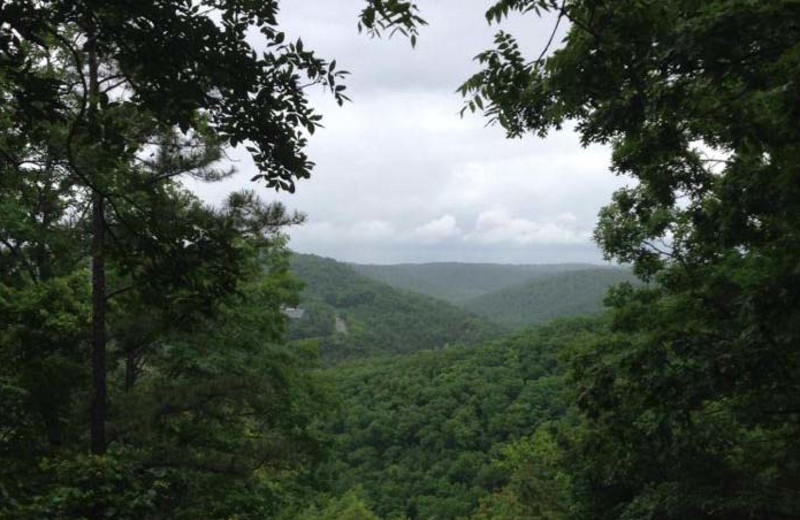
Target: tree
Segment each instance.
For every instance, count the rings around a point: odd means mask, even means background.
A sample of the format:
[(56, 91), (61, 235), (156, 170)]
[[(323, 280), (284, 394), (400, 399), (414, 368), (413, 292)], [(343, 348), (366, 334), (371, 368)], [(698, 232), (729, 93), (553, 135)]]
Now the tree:
[[(276, 3), (206, 2), (32, 2), (20, 0), (0, 5), (0, 288), (0, 408), (0, 453), (10, 461), (0, 472), (0, 517), (26, 518), (55, 517), (173, 518), (262, 517), (273, 514), (282, 499), (276, 490), (301, 474), (318, 457), (318, 443), (307, 426), (323, 401), (307, 372), (313, 356), (277, 347), (284, 326), (279, 306), (296, 301), (297, 285), (288, 277), (282, 227), (300, 221), (278, 205), (265, 205), (252, 193), (234, 194), (222, 208), (208, 208), (184, 190), (175, 179), (187, 175), (213, 182), (229, 173), (214, 168), (224, 146), (244, 144), (261, 170), (255, 178), (274, 188), (293, 190), (295, 179), (307, 177), (312, 165), (303, 152), (306, 136), (321, 120), (306, 103), (304, 90), (313, 84), (330, 87), (340, 102), (346, 99), (337, 80), (344, 74), (303, 48), (302, 40), (288, 44), (276, 25)], [(261, 29), (267, 49), (258, 55), (244, 37), (252, 29)], [(86, 386), (92, 381), (91, 428), (85, 428)], [(92, 292), (88, 291), (87, 258), (91, 259)], [(91, 322), (91, 357), (85, 348)], [(88, 443), (95, 458), (80, 455)]]
[(574, 518), (576, 502), (568, 467), (564, 460), (565, 456), (564, 449), (559, 444), (555, 434), (551, 432), (555, 424), (545, 423), (538, 427), (532, 437), (519, 440), (505, 448), (502, 465), (510, 476), (509, 483), (499, 492), (484, 500), (475, 520), (490, 519), (511, 519), (558, 520)]
[(377, 516), (371, 512), (368, 507), (360, 497), (358, 491), (351, 490), (346, 493), (340, 498), (331, 498), (322, 510), (311, 509), (301, 514), (300, 520), (379, 520)]
[[(110, 244), (110, 281), (133, 284), (109, 301), (109, 450), (104, 457), (85, 457), (84, 417), (87, 376), (85, 332), (90, 320), (85, 255), (54, 260), (53, 278), (14, 284), (15, 268), (0, 276), (0, 378), (2, 382), (0, 450), (7, 462), (0, 471), (1, 518), (77, 517), (140, 518), (218, 518), (238, 514), (242, 519), (269, 516), (294, 492), (278, 492), (311, 467), (319, 456), (319, 444), (309, 424), (326, 403), (309, 371), (315, 360), (311, 352), (280, 346), (284, 323), (280, 306), (295, 303), (298, 285), (288, 274), (289, 257), (278, 231), (287, 221), (280, 207), (262, 205), (252, 194), (234, 194), (224, 206), (213, 211), (174, 186), (160, 204), (169, 223), (143, 229), (157, 234), (147, 243), (138, 235), (129, 242), (120, 234)], [(36, 272), (42, 271), (34, 257), (22, 256)], [(86, 240), (71, 246), (87, 252)], [(125, 252), (124, 262), (115, 255), (117, 246)], [(18, 194), (3, 192), (4, 203)], [(27, 255), (29, 242), (25, 242), (20, 254)], [(41, 226), (42, 235), (55, 231)], [(20, 244), (18, 233), (10, 239)]]
[[(89, 0), (78, 2), (16, 0), (4, 3), (0, 11), (0, 71), (3, 131), (2, 144), (3, 171), (27, 182), (43, 170), (54, 171), (63, 188), (92, 201), (92, 358), (94, 397), (92, 406), (91, 437), (92, 452), (101, 456), (105, 451), (107, 347), (106, 315), (109, 292), (106, 283), (107, 233), (110, 219), (122, 219), (121, 205), (136, 205), (125, 189), (136, 173), (131, 171), (146, 153), (154, 138), (177, 127), (191, 138), (212, 139), (215, 144), (246, 145), (260, 170), (254, 179), (264, 180), (268, 186), (293, 191), (295, 180), (308, 177), (312, 164), (304, 154), (305, 132), (313, 132), (321, 120), (308, 106), (302, 81), (330, 87), (340, 103), (344, 101), (343, 87), (335, 83), (344, 73), (305, 49), (301, 40), (289, 44), (277, 27), (277, 2), (192, 2), (188, 1), (107, 3)], [(188, 171), (180, 167), (137, 187), (144, 194), (157, 190), (156, 183)], [(259, 30), (266, 48), (260, 53), (246, 40), (250, 30)], [(4, 246), (13, 252), (24, 245), (8, 241)]]
[(638, 275), (657, 284), (651, 288), (618, 290), (609, 298), (615, 314), (615, 335), (593, 345), (573, 360), (573, 382), (591, 428), (585, 446), (588, 465), (582, 470), (592, 496), (585, 509), (590, 518), (791, 518), (800, 510), (796, 485), (800, 470), (796, 381), (800, 371), (797, 285), (800, 242), (797, 237), (800, 170), (794, 157), (800, 145), (797, 42), (800, 35), (800, 8), (795, 1), (609, 2), (580, 1), (501, 1), (486, 14), (496, 20), (513, 11), (549, 11), (572, 24), (561, 48), (528, 62), (510, 35), (499, 33), (496, 48), (477, 57), (484, 68), (461, 87), (471, 104), (505, 127), (512, 137), (530, 131), (540, 134), (574, 121), (584, 143), (611, 143), (613, 150), (612, 170), (637, 180), (635, 187), (620, 190), (601, 215), (595, 236), (609, 258), (632, 263)]

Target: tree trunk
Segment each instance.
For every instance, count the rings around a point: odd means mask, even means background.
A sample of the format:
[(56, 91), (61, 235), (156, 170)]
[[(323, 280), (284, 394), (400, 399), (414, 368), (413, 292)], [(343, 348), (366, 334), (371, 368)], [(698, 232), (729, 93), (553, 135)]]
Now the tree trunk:
[[(104, 456), (106, 449), (105, 425), (107, 412), (106, 334), (106, 287), (105, 264), (105, 215), (103, 194), (98, 190), (102, 183), (96, 170), (92, 177), (95, 184), (92, 196), (92, 348), (91, 354), (93, 391), (90, 432), (91, 440), (91, 454)], [(98, 63), (94, 31), (90, 28), (87, 45), (89, 66), (89, 112), (90, 128), (96, 131), (99, 94)]]
[(92, 364), (93, 395), (91, 413), (91, 452), (96, 455), (104, 455), (106, 446), (105, 438), (106, 404), (107, 391), (106, 370), (106, 338), (105, 321), (106, 307), (105, 290), (106, 286), (105, 273), (104, 242), (105, 224), (103, 195), (96, 192), (93, 196), (92, 209), (93, 217), (92, 233)]

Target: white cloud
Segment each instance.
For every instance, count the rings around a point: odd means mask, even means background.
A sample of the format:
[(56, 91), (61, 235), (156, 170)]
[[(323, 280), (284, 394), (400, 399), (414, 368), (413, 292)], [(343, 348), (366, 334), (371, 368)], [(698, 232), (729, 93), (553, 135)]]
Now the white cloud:
[[(311, 137), (307, 153), (317, 165), (310, 180), (299, 181), (295, 195), (278, 194), (248, 182), (255, 172), (251, 159), (239, 150), (233, 152), (240, 174), (223, 183), (190, 185), (206, 200), (219, 202), (230, 189), (256, 188), (265, 199), (275, 198), (309, 215), (308, 223), (290, 231), (292, 249), (346, 259), (387, 262), (446, 260), (536, 262), (599, 260), (598, 250), (589, 238), (599, 209), (610, 200), (611, 193), (625, 182), (609, 173), (610, 152), (604, 147), (582, 148), (577, 134), (568, 128), (543, 139), (531, 136), (509, 141), (498, 127), (485, 128), (485, 120), (477, 115), (458, 118), (461, 100), (453, 90), (477, 68), (470, 58), (490, 45), (496, 27), (487, 27), (482, 16), (486, 0), (441, 0), (422, 7), (431, 24), (424, 28), (416, 50), (401, 38), (372, 41), (353, 28), (363, 0), (332, 2), (295, 0), (282, 7), (281, 22), (293, 38), (302, 35), (305, 44), (323, 56), (337, 58), (338, 67), (352, 72), (347, 91), (354, 101), (341, 108), (327, 95), (310, 90), (312, 104), (323, 114), (325, 127)], [(534, 53), (550, 34), (548, 23), (531, 16), (515, 26)]]
[(458, 226), (456, 218), (449, 214), (430, 221), (425, 224), (416, 227), (412, 233), (412, 237), (427, 242), (435, 242), (454, 237), (459, 236), (461, 232)]
[(479, 214), (476, 220), (474, 231), (467, 236), (465, 240), (485, 244), (512, 243), (521, 245), (536, 244), (577, 244), (589, 242), (591, 232), (579, 229), (577, 219), (571, 213), (564, 213), (552, 218), (536, 221), (513, 216), (507, 211), (503, 209), (493, 209)]

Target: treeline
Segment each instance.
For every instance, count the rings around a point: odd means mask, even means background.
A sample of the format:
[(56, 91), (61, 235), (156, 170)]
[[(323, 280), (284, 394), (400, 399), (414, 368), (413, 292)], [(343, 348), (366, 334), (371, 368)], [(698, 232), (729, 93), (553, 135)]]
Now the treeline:
[(539, 278), (561, 273), (592, 268), (592, 264), (503, 264), (481, 263), (437, 262), (435, 263), (381, 265), (365, 264), (351, 264), (352, 268), (358, 273), (396, 288), (407, 290), (423, 294), (458, 305), (470, 300), (501, 290), (521, 285)]

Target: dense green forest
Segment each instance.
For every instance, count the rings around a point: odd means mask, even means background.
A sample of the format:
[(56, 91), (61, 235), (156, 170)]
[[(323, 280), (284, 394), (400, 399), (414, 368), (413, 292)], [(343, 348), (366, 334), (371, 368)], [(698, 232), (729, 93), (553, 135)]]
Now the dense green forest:
[(461, 306), (475, 314), (512, 328), (519, 328), (542, 323), (558, 318), (602, 313), (603, 307), (603, 300), (609, 288), (618, 284), (637, 280), (629, 270), (609, 268), (593, 268), (543, 276), (533, 280), (486, 294), (463, 302)]
[(516, 444), (524, 441), (537, 427), (564, 416), (566, 404), (563, 393), (558, 358), (573, 343), (602, 329), (602, 324), (589, 320), (562, 322), (516, 335), (478, 347), (456, 347), (419, 353), (396, 360), (363, 361), (339, 367), (330, 373), (342, 400), (339, 409), (326, 425), (326, 431), (333, 435), (334, 445), (331, 460), (325, 468), (332, 477), (334, 494), (342, 494), (352, 489), (359, 489), (364, 499), (381, 518), (428, 518), (447, 519), (466, 518), (477, 513), (481, 502), (508, 483), (509, 477), (503, 466), (504, 454)]
[[(323, 360), (330, 362), (352, 358), (413, 353), (421, 350), (442, 348), (450, 344), (475, 345), (497, 337), (503, 332), (502, 328), (445, 302), (407, 291), (398, 290), (360, 275), (348, 265), (317, 256), (295, 254), (292, 263), (293, 272), (305, 285), (300, 304), (305, 313), (301, 319), (291, 320), (288, 338), (297, 340), (317, 339)], [(341, 330), (336, 330), (337, 319)]]
[[(290, 192), (314, 170), (307, 140), (322, 124), (307, 91), (318, 86), (340, 105), (346, 103), (345, 72), (281, 29), (278, 1), (174, 0), (119, 2), (88, 0), (5, 0), (0, 12), (0, 520), (379, 520), (467, 519), (472, 520), (795, 520), (800, 515), (800, 4), (795, 0), (615, 0), (493, 0), (485, 14), (489, 23), (543, 15), (554, 24), (544, 47), (529, 54), (512, 33), (498, 29), (493, 46), (475, 57), (478, 71), (460, 86), (464, 114), (480, 113), (512, 137), (534, 137), (573, 127), (583, 146), (609, 146), (611, 172), (630, 178), (600, 212), (593, 236), (607, 260), (628, 266), (641, 282), (610, 287), (604, 315), (559, 321), (504, 335), (501, 327), (443, 300), (501, 311), (515, 325), (589, 309), (609, 280), (579, 266), (349, 266), (288, 251), (286, 229), (304, 218), (258, 196), (266, 188)], [(357, 28), (371, 36), (424, 37), (424, 2), (363, 0)], [(231, 177), (229, 150), (250, 153), (254, 166), (252, 190), (236, 191), (212, 206), (187, 189), (182, 179), (216, 182)], [(308, 316), (290, 318), (299, 306)]]

